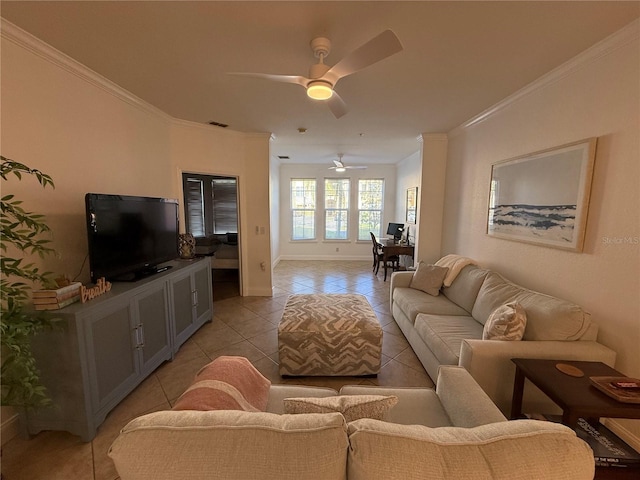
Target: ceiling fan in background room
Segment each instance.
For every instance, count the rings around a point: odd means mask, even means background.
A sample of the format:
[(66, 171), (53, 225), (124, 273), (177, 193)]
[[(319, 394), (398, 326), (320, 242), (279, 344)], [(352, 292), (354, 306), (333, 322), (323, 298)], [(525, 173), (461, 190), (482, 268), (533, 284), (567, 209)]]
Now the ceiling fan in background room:
[(365, 166), (349, 166), (345, 165), (342, 161), (343, 155), (344, 154), (340, 153), (338, 155), (338, 160), (333, 160), (334, 166), (329, 167), (330, 170), (334, 170), (339, 173), (343, 173), (344, 172), (348, 169), (364, 169), (368, 168)]
[(323, 37), (314, 38), (310, 43), (314, 56), (319, 59), (318, 63), (312, 65), (309, 70), (309, 78), (296, 75), (283, 75), (256, 73), (228, 72), (229, 74), (260, 78), (279, 82), (296, 84), (305, 88), (308, 96), (315, 100), (326, 101), (329, 108), (335, 117), (339, 118), (347, 113), (346, 104), (334, 89), (338, 81), (342, 78), (357, 72), (403, 50), (403, 47), (396, 35), (390, 30), (386, 30), (346, 56), (332, 67), (324, 64), (324, 59), (329, 55), (331, 48), (330, 39)]

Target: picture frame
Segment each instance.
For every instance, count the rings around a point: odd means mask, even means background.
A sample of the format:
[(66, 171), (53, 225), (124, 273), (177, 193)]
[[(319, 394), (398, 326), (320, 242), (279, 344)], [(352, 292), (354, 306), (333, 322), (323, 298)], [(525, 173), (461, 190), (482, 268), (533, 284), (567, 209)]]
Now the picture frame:
[(497, 162), (492, 164), (487, 223), (487, 234), (494, 237), (580, 252), (583, 250), (597, 139), (595, 137)]
[(417, 201), (418, 187), (412, 187), (407, 189), (406, 196), (406, 223), (415, 224), (417, 216)]

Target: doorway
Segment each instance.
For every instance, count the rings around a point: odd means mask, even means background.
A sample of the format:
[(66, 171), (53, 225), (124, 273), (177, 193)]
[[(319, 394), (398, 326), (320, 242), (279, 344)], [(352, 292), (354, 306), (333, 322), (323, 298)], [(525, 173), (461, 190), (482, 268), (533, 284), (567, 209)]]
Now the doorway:
[(208, 256), (211, 261), (214, 302), (242, 295), (241, 270), (238, 197), (238, 178), (234, 177), (182, 172), (185, 215), (185, 230), (196, 238), (195, 254)]

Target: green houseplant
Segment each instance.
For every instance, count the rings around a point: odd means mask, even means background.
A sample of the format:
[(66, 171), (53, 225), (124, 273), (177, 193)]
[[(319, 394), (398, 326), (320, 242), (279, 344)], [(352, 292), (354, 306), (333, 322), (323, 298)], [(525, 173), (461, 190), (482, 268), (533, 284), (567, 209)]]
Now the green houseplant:
[[(29, 408), (33, 408), (46, 405), (49, 401), (46, 390), (39, 380), (39, 374), (31, 349), (31, 339), (35, 334), (53, 327), (56, 322), (55, 317), (45, 312), (37, 312), (28, 308), (30, 291), (33, 285), (40, 285), (46, 288), (54, 286), (50, 279), (50, 273), (42, 270), (28, 259), (36, 255), (42, 258), (55, 252), (50, 246), (51, 240), (47, 237), (50, 231), (43, 216), (23, 209), (22, 202), (9, 193), (0, 199), (0, 284), (1, 302), (0, 331), (2, 359), (1, 370), (1, 404)], [(44, 189), (48, 186), (55, 188), (51, 177), (16, 161), (0, 156), (0, 176), (3, 182), (13, 179), (22, 180), (23, 176), (33, 176)]]

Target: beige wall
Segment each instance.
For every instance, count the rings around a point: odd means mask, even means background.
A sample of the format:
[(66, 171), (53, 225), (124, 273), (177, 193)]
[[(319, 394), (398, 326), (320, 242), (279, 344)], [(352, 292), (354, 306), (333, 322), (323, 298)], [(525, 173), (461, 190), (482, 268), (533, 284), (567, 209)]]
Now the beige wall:
[[(410, 242), (415, 245), (416, 243), (420, 220), (421, 209), (419, 207), (420, 199), (422, 195), (421, 177), (422, 167), (422, 148), (397, 164), (396, 183), (396, 209), (394, 218), (399, 219), (406, 219), (406, 201), (407, 189), (412, 188), (418, 188), (418, 206), (416, 224), (405, 224), (405, 228), (408, 228), (408, 233), (410, 236)], [(417, 260), (408, 256), (402, 256), (401, 261), (405, 267), (412, 266)]]
[[(442, 255), (455, 252), (478, 260), (481, 265), (496, 269), (517, 283), (576, 302), (590, 312), (600, 327), (599, 340), (618, 353), (616, 367), (626, 375), (640, 377), (640, 227), (639, 199), (640, 181), (640, 148), (639, 139), (640, 113), (639, 31), (638, 22), (613, 39), (574, 60), (572, 64), (549, 76), (512, 101), (505, 101), (501, 107), (478, 123), (458, 129), (450, 134), (446, 189)], [(587, 138), (599, 137), (584, 251), (577, 253), (488, 237), (485, 233), (491, 164), (496, 161)], [(640, 421), (619, 421), (634, 437), (636, 448), (640, 445)]]
[(448, 140), (446, 134), (423, 134), (421, 181), (421, 191), (418, 209), (418, 213), (420, 220), (416, 237), (416, 262), (423, 261), (429, 263), (434, 263), (440, 258), (443, 221), (443, 216)]
[(279, 172), (280, 166), (280, 160), (276, 157), (272, 156), (270, 162), (270, 191), (269, 196), (270, 216), (271, 222), (270, 226), (271, 230), (271, 248), (272, 266), (274, 269), (280, 259), (280, 176)]
[[(119, 100), (112, 94), (3, 38), (2, 45), (2, 155), (39, 169), (52, 176), (56, 186), (55, 190), (42, 190), (32, 178), (19, 183), (11, 181), (3, 185), (3, 193), (14, 192), (24, 199), (26, 208), (45, 214), (54, 236), (54, 246), (59, 254), (58, 258), (49, 258), (46, 263), (47, 269), (73, 277), (78, 274), (87, 252), (84, 204), (84, 194), (89, 192), (131, 194), (164, 197), (172, 196), (169, 147), (169, 122), (167, 118)], [(88, 264), (86, 264), (80, 280), (88, 281)]]
[[(171, 127), (171, 156), (174, 174), (172, 178), (176, 198), (182, 198), (182, 187), (181, 176), (183, 172), (233, 176), (238, 178), (239, 198), (239, 239), (241, 251), (241, 274), (243, 295), (271, 296), (271, 263), (269, 243), (269, 215), (268, 202), (269, 134), (243, 134), (214, 127), (183, 121), (173, 121)], [(256, 225), (264, 228), (257, 236), (255, 230)], [(183, 216), (185, 211), (181, 210), (181, 225), (184, 225)], [(260, 265), (265, 262), (265, 271)]]
[[(245, 134), (173, 119), (35, 39), (17, 30), (4, 30), (2, 41), (2, 154), (53, 176), (57, 189), (44, 191), (33, 181), (3, 185), (5, 191), (18, 193), (29, 209), (44, 213), (54, 233), (54, 245), (59, 257), (45, 260), (46, 269), (73, 277), (78, 274), (87, 252), (84, 205), (84, 196), (87, 192), (110, 193), (177, 198), (182, 203), (181, 171), (222, 174), (239, 177), (241, 216), (240, 220), (243, 261), (243, 290), (245, 295), (271, 295), (270, 267), (268, 191), (269, 182), (269, 134)], [(265, 232), (259, 236), (247, 234), (250, 226), (264, 226)], [(78, 280), (85, 282), (90, 280), (86, 263)], [(181, 229), (183, 212), (180, 207)]]

